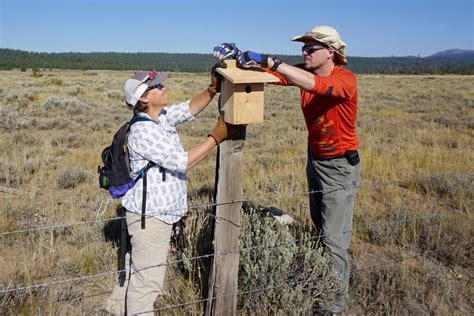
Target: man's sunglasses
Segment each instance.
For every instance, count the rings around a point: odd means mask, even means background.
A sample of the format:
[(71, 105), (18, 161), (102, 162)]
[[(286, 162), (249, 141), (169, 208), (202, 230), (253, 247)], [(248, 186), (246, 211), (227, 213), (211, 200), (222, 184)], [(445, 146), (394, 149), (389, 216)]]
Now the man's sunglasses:
[(319, 50), (323, 49), (327, 49), (329, 47), (319, 45), (309, 44), (305, 44), (302, 48), (302, 53), (303, 51), (305, 52), (309, 55), (310, 55)]
[(157, 90), (162, 90), (165, 86), (161, 84), (157, 84), (155, 85), (154, 85), (148, 88), (147, 90), (151, 90), (155, 88), (159, 89)]

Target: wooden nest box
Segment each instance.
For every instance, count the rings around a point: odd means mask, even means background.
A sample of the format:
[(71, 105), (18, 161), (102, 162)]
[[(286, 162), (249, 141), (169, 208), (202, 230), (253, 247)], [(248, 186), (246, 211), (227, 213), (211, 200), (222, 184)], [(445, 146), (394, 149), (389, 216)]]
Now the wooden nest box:
[(225, 121), (231, 124), (238, 125), (263, 122), (264, 86), (264, 82), (277, 82), (278, 78), (256, 67), (244, 70), (237, 67), (235, 60), (226, 60), (227, 68), (218, 68), (217, 70), (223, 77), (221, 84), (221, 99), (220, 101), (221, 107), (220, 111)]

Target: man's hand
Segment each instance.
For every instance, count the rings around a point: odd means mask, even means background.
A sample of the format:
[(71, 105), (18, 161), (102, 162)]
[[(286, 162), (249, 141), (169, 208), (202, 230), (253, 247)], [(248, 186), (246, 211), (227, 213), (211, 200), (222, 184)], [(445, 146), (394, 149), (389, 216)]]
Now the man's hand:
[(213, 50), (213, 57), (222, 60), (234, 58), (241, 52), (239, 50), (234, 43), (221, 43), (223, 44), (216, 45)]
[(263, 67), (267, 67), (268, 65), (268, 57), (270, 56), (251, 51), (247, 51), (242, 53), (237, 57), (237, 63), (241, 66), (245, 68), (248, 68), (256, 65), (260, 65)]

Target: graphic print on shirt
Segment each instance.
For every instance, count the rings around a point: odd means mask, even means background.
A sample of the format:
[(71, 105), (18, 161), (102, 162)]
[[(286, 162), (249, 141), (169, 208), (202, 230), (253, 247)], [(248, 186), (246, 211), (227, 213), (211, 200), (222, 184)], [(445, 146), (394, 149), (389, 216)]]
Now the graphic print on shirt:
[(334, 138), (335, 134), (333, 129), (334, 127), (334, 121), (332, 120), (325, 121), (325, 115), (323, 114), (313, 120), (314, 129), (319, 136), (317, 144), (320, 149), (326, 152), (331, 152), (335, 151), (337, 147), (336, 147)]
[[(148, 162), (152, 161), (165, 170), (167, 180), (163, 180), (163, 175), (159, 168), (151, 168), (147, 175), (147, 190), (146, 213), (166, 223), (171, 224), (175, 223), (186, 213), (187, 209), (186, 170), (188, 158), (179, 138), (175, 126), (194, 118), (189, 111), (189, 100), (181, 104), (168, 106), (165, 111), (160, 112), (159, 125), (152, 122), (141, 122), (134, 124), (130, 132), (128, 145), (132, 174), (137, 175)], [(136, 184), (122, 199), (122, 205), (132, 213), (140, 214), (142, 205), (142, 180), (140, 179)]]

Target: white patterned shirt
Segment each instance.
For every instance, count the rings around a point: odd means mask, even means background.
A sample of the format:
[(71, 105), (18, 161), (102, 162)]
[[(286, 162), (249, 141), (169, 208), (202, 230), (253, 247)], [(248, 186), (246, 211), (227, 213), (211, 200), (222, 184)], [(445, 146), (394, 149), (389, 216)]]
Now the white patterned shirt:
[[(134, 180), (149, 161), (154, 162), (157, 166), (150, 168), (147, 173), (147, 180), (146, 213), (168, 224), (172, 224), (180, 220), (187, 211), (187, 199), (186, 176), (188, 154), (184, 150), (175, 127), (179, 124), (194, 119), (189, 110), (189, 100), (178, 105), (168, 105), (160, 112), (158, 121), (139, 121), (131, 126), (128, 141), (128, 146), (131, 172), (131, 176)], [(142, 202), (143, 186), (142, 179), (139, 179), (134, 186), (123, 197), (122, 204), (129, 211), (138, 214), (142, 214)], [(165, 173), (165, 182), (159, 167), (160, 165)], [(141, 112), (141, 116), (151, 117)]]

